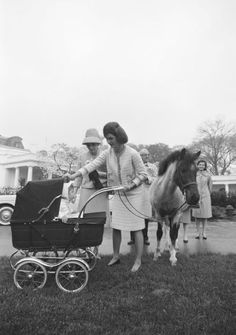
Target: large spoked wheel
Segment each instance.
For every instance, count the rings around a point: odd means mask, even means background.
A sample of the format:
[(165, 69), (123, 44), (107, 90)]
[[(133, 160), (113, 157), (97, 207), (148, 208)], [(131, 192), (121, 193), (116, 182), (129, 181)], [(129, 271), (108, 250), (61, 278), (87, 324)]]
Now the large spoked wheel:
[(66, 255), (66, 257), (77, 257), (83, 259), (87, 263), (89, 267), (89, 271), (93, 270), (97, 262), (97, 258), (95, 253), (89, 248), (85, 248), (87, 249), (78, 249), (69, 251)]
[(56, 276), (55, 277), (57, 285), (60, 289), (66, 292), (79, 292), (87, 285), (88, 279), (88, 270), (87, 270), (85, 265), (79, 261), (75, 260), (66, 260), (59, 266), (56, 272)]
[(19, 263), (16, 267), (14, 274), (14, 282), (17, 288), (22, 289), (30, 289), (35, 290), (43, 288), (46, 282), (47, 278), (47, 272), (44, 266), (42, 265), (38, 262), (34, 260), (27, 260)]

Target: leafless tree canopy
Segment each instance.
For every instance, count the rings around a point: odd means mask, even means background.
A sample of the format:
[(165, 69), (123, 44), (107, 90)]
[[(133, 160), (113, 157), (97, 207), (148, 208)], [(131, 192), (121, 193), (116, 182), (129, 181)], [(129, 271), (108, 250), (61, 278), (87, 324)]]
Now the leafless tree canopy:
[(236, 129), (234, 124), (229, 124), (225, 122), (221, 119), (216, 119), (218, 120), (205, 122), (198, 130), (198, 139), (193, 143), (191, 147), (196, 149), (200, 149), (203, 157), (207, 160), (210, 171), (215, 175), (223, 175), (228, 172), (230, 165), (236, 161)]
[[(217, 119), (217, 120), (205, 122), (198, 130), (198, 134), (197, 138), (188, 148), (194, 152), (201, 150), (201, 157), (205, 159), (212, 174), (217, 175), (223, 175), (229, 171), (230, 165), (236, 162), (236, 126), (225, 122), (221, 119)], [(85, 146), (78, 148), (74, 147), (70, 147), (63, 143), (52, 145), (50, 152), (42, 151), (40, 152), (39, 159), (41, 162), (41, 168), (46, 178), (49, 175), (55, 175), (60, 176), (67, 172), (71, 172), (76, 169), (78, 158), (82, 151), (86, 150)], [(148, 149), (150, 156), (150, 160), (155, 163), (159, 162), (165, 158), (171, 151), (182, 148), (184, 146), (176, 146), (172, 148), (165, 144), (161, 143), (146, 145), (140, 144), (138, 145), (130, 143), (128, 144), (139, 151), (143, 148)], [(102, 148), (102, 150), (108, 147), (106, 143)]]
[(46, 179), (50, 175), (57, 176), (61, 176), (67, 172), (74, 172), (78, 163), (78, 159), (80, 152), (79, 148), (74, 147), (70, 147), (64, 143), (60, 143), (52, 146), (50, 152), (40, 152), (38, 155), (40, 163), (40, 167)]

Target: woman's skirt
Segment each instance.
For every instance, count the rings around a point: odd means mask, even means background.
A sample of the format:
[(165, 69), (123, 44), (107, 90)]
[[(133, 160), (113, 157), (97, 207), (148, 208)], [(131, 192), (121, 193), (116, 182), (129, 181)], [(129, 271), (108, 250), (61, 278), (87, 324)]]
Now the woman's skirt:
[(181, 218), (181, 220), (180, 220), (182, 223), (189, 224), (191, 223), (191, 209), (189, 206), (187, 209), (183, 211)]
[(150, 186), (148, 185), (143, 185), (143, 214), (146, 216), (151, 218), (152, 216), (152, 208), (150, 200), (150, 192), (149, 194)]
[(202, 218), (207, 219), (212, 217), (212, 213), (211, 200), (210, 195), (207, 197), (205, 197), (200, 200), (199, 205), (201, 207), (197, 208), (194, 208), (192, 213), (193, 217), (198, 218)]
[(112, 212), (111, 227), (118, 230), (129, 231), (136, 231), (141, 230), (145, 227), (144, 220), (143, 212), (144, 212), (143, 196), (142, 192), (144, 191), (142, 186), (124, 195), (123, 191), (115, 194), (112, 200)]

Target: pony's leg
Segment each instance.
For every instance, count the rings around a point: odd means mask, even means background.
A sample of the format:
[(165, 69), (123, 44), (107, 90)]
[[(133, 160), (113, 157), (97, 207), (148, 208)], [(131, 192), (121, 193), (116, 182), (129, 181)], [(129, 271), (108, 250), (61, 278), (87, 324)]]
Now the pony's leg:
[(157, 261), (159, 257), (161, 257), (160, 245), (162, 236), (163, 234), (162, 223), (158, 222), (157, 221), (158, 226), (157, 233), (156, 231), (157, 242), (157, 246), (154, 252), (154, 255), (153, 260), (156, 261)]
[(175, 242), (175, 249), (178, 250), (179, 250), (178, 239), (178, 237)]
[(171, 263), (171, 265), (176, 265), (177, 260), (176, 255), (176, 250), (175, 246), (176, 240), (178, 237), (179, 224), (177, 223), (173, 223), (170, 227), (170, 236), (171, 240), (170, 253), (170, 257), (169, 259)]
[(164, 228), (165, 244), (164, 250), (169, 251), (170, 249), (171, 244), (170, 237), (170, 222), (168, 218), (165, 218)]
[(184, 234), (183, 239), (184, 243), (187, 243), (188, 242), (187, 229), (187, 223), (183, 222), (183, 226)]
[[(177, 213), (175, 217), (174, 216), (173, 226), (177, 225), (178, 226), (178, 230), (179, 230), (181, 218), (182, 217), (182, 213)], [(175, 250), (179, 250), (178, 241), (178, 233), (177, 231), (177, 236), (175, 242)]]

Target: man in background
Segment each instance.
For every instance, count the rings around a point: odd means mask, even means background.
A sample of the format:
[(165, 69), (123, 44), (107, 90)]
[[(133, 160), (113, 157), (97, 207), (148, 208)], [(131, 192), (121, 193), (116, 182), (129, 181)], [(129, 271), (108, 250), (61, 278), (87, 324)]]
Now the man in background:
[[(150, 245), (150, 243), (148, 239), (148, 226), (149, 220), (152, 216), (152, 209), (149, 197), (149, 190), (150, 186), (154, 180), (157, 176), (158, 173), (156, 165), (149, 162), (150, 156), (149, 152), (148, 150), (144, 148), (139, 152), (144, 164), (145, 165), (148, 176), (147, 180), (144, 183), (143, 201), (144, 203), (144, 211), (143, 215), (148, 217), (144, 219), (145, 223), (145, 227), (143, 230), (144, 244), (146, 245)], [(130, 235), (131, 239), (128, 243), (128, 245), (130, 245), (134, 244), (134, 233), (133, 235), (132, 231)]]

